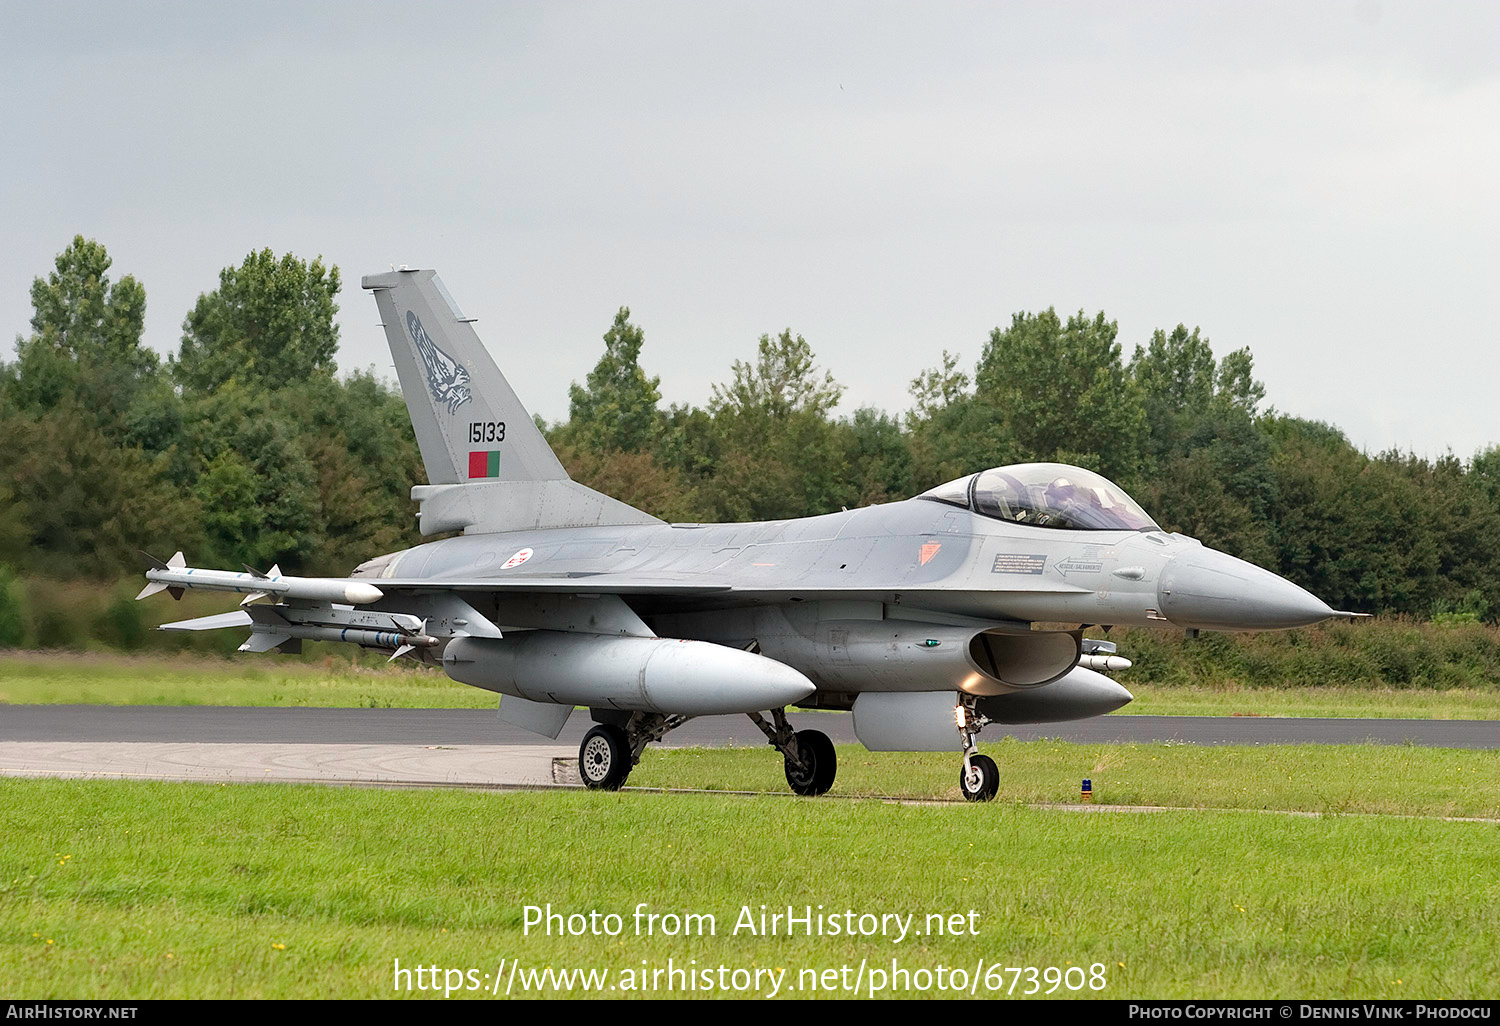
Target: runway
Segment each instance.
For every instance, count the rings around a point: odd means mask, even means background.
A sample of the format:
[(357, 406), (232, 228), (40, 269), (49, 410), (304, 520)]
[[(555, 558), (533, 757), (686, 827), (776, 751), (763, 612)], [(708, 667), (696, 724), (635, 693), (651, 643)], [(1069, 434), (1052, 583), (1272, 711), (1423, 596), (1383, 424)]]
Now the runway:
[[(502, 722), (494, 710), (376, 709), (188, 706), (0, 705), (0, 741), (149, 742), (490, 746), (535, 746), (555, 743)], [(1208, 717), (1113, 715), (1078, 721), (1030, 726), (990, 725), (981, 736), (981, 744), (1008, 736), (1021, 740), (1051, 738), (1080, 743), (1297, 744), (1411, 744), (1430, 747), (1500, 749), (1500, 721), (1267, 717)], [(666, 737), (667, 746), (763, 746), (766, 739), (745, 716), (718, 716), (692, 720)], [(794, 711), (790, 719), (798, 728), (817, 727), (838, 743), (855, 743), (850, 714)], [(575, 749), (592, 723), (586, 713), (575, 711), (556, 743)]]
[[(501, 722), (494, 711), (110, 706), (0, 706), (0, 776), (173, 780), (230, 783), (269, 781), (397, 787), (462, 787), (485, 788), (577, 786), (576, 747), (592, 723), (586, 714), (575, 713), (555, 743)], [(1485, 749), (1500, 749), (1500, 724), (1493, 721), (1109, 716), (1071, 723), (987, 728), (981, 740), (1054, 738), (1074, 743), (1293, 744), (1396, 744)], [(691, 721), (668, 736), (663, 747), (765, 747), (762, 734), (744, 717), (723, 716)], [(850, 715), (805, 712), (791, 716), (795, 727), (821, 729), (837, 743), (855, 743)]]

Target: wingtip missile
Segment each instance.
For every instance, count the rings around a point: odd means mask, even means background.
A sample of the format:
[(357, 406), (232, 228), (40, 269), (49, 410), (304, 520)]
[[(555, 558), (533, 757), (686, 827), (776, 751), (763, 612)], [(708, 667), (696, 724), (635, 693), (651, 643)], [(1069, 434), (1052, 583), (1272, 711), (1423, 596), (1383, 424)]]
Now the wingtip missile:
[(137, 597), (142, 599), (165, 588), (179, 599), (184, 588), (234, 592), (252, 597), (248, 602), (260, 597), (369, 605), (385, 597), (381, 589), (367, 582), (334, 578), (307, 578), (282, 576), (277, 566), (264, 575), (247, 567), (248, 573), (186, 567), (182, 552), (178, 553), (164, 565), (153, 559), (153, 566), (145, 572), (150, 585)]

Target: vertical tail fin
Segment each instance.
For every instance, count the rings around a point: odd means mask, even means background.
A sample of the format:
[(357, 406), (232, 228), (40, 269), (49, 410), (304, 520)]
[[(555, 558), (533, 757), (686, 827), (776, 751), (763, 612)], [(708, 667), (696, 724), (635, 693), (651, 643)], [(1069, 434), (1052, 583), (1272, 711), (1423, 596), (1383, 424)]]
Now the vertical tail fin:
[(362, 286), (374, 293), (431, 485), (485, 480), (528, 481), (568, 480), (565, 471), (472, 328), (432, 270), (402, 270), (363, 278)]
[(430, 484), (413, 488), (413, 498), (421, 502), (420, 529), (424, 535), (459, 529), (471, 533), (535, 528), (660, 523), (653, 517), (571, 480), (472, 328), (432, 270), (403, 270), (363, 277), (362, 286), (374, 293)]

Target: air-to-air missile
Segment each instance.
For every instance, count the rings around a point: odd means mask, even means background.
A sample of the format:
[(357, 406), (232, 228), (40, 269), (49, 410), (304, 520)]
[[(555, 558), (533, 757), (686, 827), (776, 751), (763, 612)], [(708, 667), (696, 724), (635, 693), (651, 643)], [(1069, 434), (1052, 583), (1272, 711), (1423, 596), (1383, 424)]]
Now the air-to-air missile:
[(246, 573), (187, 567), (183, 553), (179, 551), (167, 563), (143, 553), (152, 564), (145, 575), (149, 583), (137, 596), (137, 600), (166, 590), (179, 599), (183, 589), (197, 589), (240, 593), (248, 596), (246, 602), (262, 597), (359, 605), (376, 602), (384, 596), (380, 589), (365, 582), (336, 579), (305, 578), (281, 575), (278, 566), (263, 574), (248, 568)]

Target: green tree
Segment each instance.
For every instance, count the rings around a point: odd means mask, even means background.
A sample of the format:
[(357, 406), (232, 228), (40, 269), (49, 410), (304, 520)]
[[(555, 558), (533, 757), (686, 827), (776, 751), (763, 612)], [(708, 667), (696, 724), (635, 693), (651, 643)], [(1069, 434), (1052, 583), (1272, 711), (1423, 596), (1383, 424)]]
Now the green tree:
[(400, 393), (367, 371), (353, 373), (339, 381), (319, 376), (275, 393), (275, 406), (292, 427), (313, 471), (316, 496), (310, 495), (318, 526), (308, 551), (307, 566), (311, 572), (344, 574), (369, 557), (419, 542), (409, 494), (412, 485), (426, 480), (406, 406)]
[(278, 261), (269, 248), (249, 254), (240, 266), (222, 269), (217, 289), (201, 295), (184, 322), (180, 351), (171, 363), (173, 375), (187, 393), (209, 393), (232, 379), (253, 387), (275, 390), (293, 382), (332, 374), (340, 332), (333, 319), (339, 308), (334, 300), (341, 286), (338, 267), (325, 268), (320, 257), (308, 263), (288, 253)]
[(1129, 488), (1140, 465), (1147, 420), (1139, 393), (1122, 364), (1117, 325), (1101, 313), (1090, 319), (1082, 311), (1063, 322), (1052, 308), (1038, 314), (1016, 313), (1008, 329), (994, 328), (980, 358), (975, 378), (978, 398), (1003, 416), (1007, 432), (1024, 458), (1090, 464)]
[(1421, 481), (1432, 469), (1411, 457), (1389, 452), (1373, 458), (1358, 451), (1336, 431), (1320, 423), (1281, 417), (1267, 423), (1276, 447), (1272, 462), (1278, 501), (1268, 513), (1267, 533), (1280, 558), (1270, 566), (1339, 609), (1426, 614), (1443, 591), (1444, 533), (1430, 503), (1439, 497)]
[[(1232, 477), (1226, 471), (1223, 451), (1214, 447), (1202, 447), (1189, 452), (1172, 454), (1146, 478), (1135, 497), (1165, 530), (1185, 533), (1209, 546), (1261, 565), (1276, 563), (1277, 552), (1268, 539), (1264, 522), (1249, 502), (1236, 492)], [(1259, 464), (1257, 469), (1270, 470), (1267, 464)]]
[(836, 424), (828, 417), (844, 390), (829, 373), (818, 370), (809, 343), (787, 330), (775, 337), (761, 335), (755, 364), (735, 360), (730, 383), (714, 385), (709, 406), (716, 438), (712, 477), (700, 486), (705, 507), (719, 520), (763, 520), (813, 515), (834, 511), (851, 500), (844, 453)]
[(608, 453), (614, 450), (633, 452), (648, 449), (660, 430), (659, 377), (647, 377), (638, 362), (645, 335), (642, 329), (630, 322), (629, 307), (620, 307), (611, 327), (604, 335), (605, 353), (587, 377), (585, 386), (570, 385), (570, 428), (580, 444), (597, 453)]
[(1227, 354), (1220, 362), (1218, 370), (1216, 398), (1220, 404), (1231, 410), (1253, 416), (1265, 395), (1264, 385), (1253, 377), (1253, 359), (1249, 348), (1245, 347)]
[(56, 257), (54, 270), (44, 279), (38, 276), (31, 285), (32, 335), (16, 342), (18, 362), (9, 375), (8, 390), (22, 406), (35, 410), (55, 409), (67, 396), (77, 400), (79, 408), (113, 435), (117, 432), (138, 390), (155, 376), (159, 361), (155, 353), (141, 344), (146, 302), (144, 287), (130, 274), (111, 284), (108, 272), (112, 262), (103, 245), (79, 235)]
[(928, 368), (911, 381), (909, 391), (913, 398), (913, 407), (907, 414), (908, 425), (933, 418), (941, 411), (969, 395), (970, 376), (957, 368), (959, 356), (944, 349), (942, 353), (942, 366), (938, 368)]
[(838, 429), (843, 441), (843, 461), (848, 468), (845, 504), (851, 507), (863, 506), (906, 498), (913, 493), (914, 473), (910, 441), (899, 420), (875, 408), (861, 407), (851, 419), (838, 421)]
[(300, 409), (296, 391), (269, 392), (230, 381), (208, 395), (194, 397), (188, 412), (190, 441), (198, 463), (194, 494), (202, 509), (206, 546), (202, 559), (221, 566), (248, 562), (261, 568), (277, 562), (289, 570), (305, 570), (325, 538), (326, 527), (318, 486), (318, 469), (307, 453), (305, 432), (287, 404)]
[(1500, 503), (1500, 445), (1492, 445), (1475, 454), (1470, 464), (1469, 475), (1474, 485), (1494, 502)]
[(811, 348), (801, 335), (794, 336), (788, 328), (773, 339), (769, 334), (760, 336), (756, 361), (753, 365), (736, 360), (732, 368), (733, 380), (727, 384), (713, 386), (709, 407), (712, 412), (784, 421), (793, 414), (805, 413), (824, 418), (837, 404), (843, 391), (830, 372), (818, 373)]
[(200, 517), (196, 502), (167, 478), (165, 457), (148, 455), (138, 448), (121, 446), (107, 437), (73, 398), (65, 399), (56, 409), (0, 416), (0, 452), (7, 453), (0, 493), (9, 492), (12, 504), (26, 512), (18, 522), (0, 516), (0, 559), (24, 570), (57, 576), (110, 573), (137, 567), (137, 549), (160, 552), (174, 545), (189, 549), (197, 542)]
[(1208, 414), (1214, 398), (1216, 365), (1209, 340), (1201, 336), (1197, 326), (1189, 333), (1182, 323), (1169, 334), (1158, 328), (1146, 348), (1137, 345), (1128, 370), (1142, 397), (1152, 450), (1157, 457), (1179, 450), (1198, 421)]
[(34, 279), (31, 289), (33, 339), (76, 360), (87, 360), (138, 375), (157, 366), (157, 354), (141, 345), (146, 303), (145, 290), (131, 274), (111, 285), (107, 271), (113, 263), (102, 244), (79, 235), (55, 260), (55, 270), (45, 279)]
[(912, 461), (912, 490), (916, 493), (974, 471), (1017, 462), (1017, 447), (999, 410), (969, 390), (970, 376), (957, 369), (958, 355), (943, 351), (941, 368), (928, 368), (911, 381), (909, 388), (914, 404), (905, 416)]

